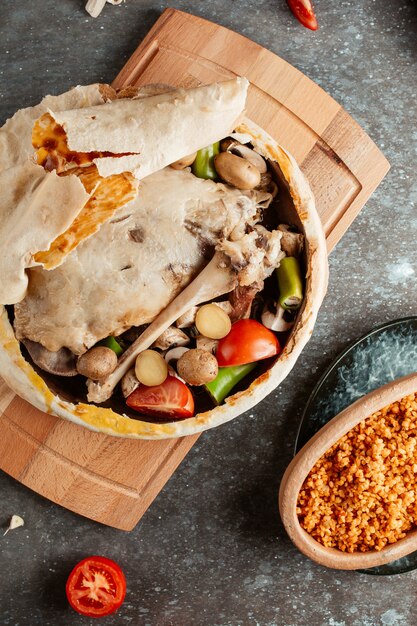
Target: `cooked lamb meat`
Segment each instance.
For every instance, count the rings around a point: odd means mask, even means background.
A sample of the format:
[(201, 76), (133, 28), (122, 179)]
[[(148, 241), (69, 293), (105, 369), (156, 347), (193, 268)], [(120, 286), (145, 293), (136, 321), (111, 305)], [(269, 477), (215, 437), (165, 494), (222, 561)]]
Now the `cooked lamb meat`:
[(280, 224), (277, 229), (282, 232), (281, 247), (287, 256), (299, 257), (302, 252), (304, 244), (304, 238), (302, 234), (292, 231), (289, 226), (284, 224)]
[(263, 282), (248, 286), (241, 286), (239, 285), (230, 293), (229, 300), (232, 306), (232, 310), (230, 314), (231, 321), (234, 322), (238, 320), (250, 317), (253, 301), (256, 295), (263, 287)]
[(237, 241), (223, 241), (218, 245), (217, 249), (223, 252), (230, 258), (232, 266), (239, 271), (239, 284), (242, 286), (249, 286), (255, 283), (262, 281), (272, 273), (273, 269), (279, 265), (279, 262), (285, 255), (280, 246), (281, 232), (277, 231), (269, 232), (262, 226), (258, 224), (252, 230)]

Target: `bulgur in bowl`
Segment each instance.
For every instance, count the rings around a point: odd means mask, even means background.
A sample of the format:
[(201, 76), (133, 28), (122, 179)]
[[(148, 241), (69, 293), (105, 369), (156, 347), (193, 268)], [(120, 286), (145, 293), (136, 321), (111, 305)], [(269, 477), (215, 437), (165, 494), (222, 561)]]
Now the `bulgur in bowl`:
[(279, 499), (280, 513), (287, 532), (294, 544), (308, 557), (325, 566), (337, 569), (364, 569), (385, 564), (417, 550), (417, 490), (414, 485), (417, 472), (417, 372), (389, 383), (359, 399), (326, 424), (299, 452), (288, 467), (281, 484)]

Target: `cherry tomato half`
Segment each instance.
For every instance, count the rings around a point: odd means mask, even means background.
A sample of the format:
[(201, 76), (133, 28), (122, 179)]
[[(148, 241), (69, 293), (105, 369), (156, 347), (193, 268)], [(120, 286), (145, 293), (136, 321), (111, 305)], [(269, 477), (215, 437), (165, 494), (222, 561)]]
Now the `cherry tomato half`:
[(174, 419), (184, 419), (193, 416), (194, 412), (194, 400), (190, 389), (180, 380), (173, 376), (169, 375), (161, 385), (151, 386), (140, 385), (126, 398), (126, 404), (133, 409), (143, 414), (149, 414), (161, 417), (169, 416)]
[(99, 617), (108, 615), (114, 612), (120, 607), (124, 600), (126, 592), (126, 581), (123, 573), (118, 564), (107, 558), (100, 556), (91, 556), (79, 562), (69, 575), (66, 586), (66, 594), (71, 607), (80, 614), (92, 617)]
[(249, 319), (242, 319), (234, 323), (228, 335), (220, 340), (216, 352), (216, 358), (220, 367), (228, 366), (241, 365), (261, 360), (279, 354), (281, 350), (281, 348), (277, 338), (273, 332), (255, 320)]

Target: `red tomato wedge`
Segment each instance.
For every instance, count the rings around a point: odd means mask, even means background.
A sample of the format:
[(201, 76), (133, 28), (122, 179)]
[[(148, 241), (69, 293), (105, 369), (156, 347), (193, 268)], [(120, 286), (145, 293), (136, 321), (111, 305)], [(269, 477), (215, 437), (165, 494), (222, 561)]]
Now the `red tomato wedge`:
[(294, 15), (302, 25), (309, 29), (314, 31), (318, 29), (318, 23), (312, 6), (310, 0), (287, 0), (288, 5)]
[(169, 375), (161, 385), (151, 386), (140, 385), (126, 398), (126, 404), (133, 409), (141, 413), (164, 417), (168, 417), (176, 419), (184, 419), (193, 416), (194, 412), (194, 400), (191, 391), (182, 381), (175, 377)]
[(124, 600), (126, 592), (126, 581), (122, 570), (113, 560), (100, 556), (91, 556), (79, 562), (69, 575), (66, 586), (66, 595), (72, 608), (79, 613), (91, 617), (100, 617), (108, 615), (114, 612), (120, 607)]
[(273, 332), (255, 320), (249, 319), (242, 319), (233, 324), (231, 330), (227, 336), (220, 340), (216, 352), (216, 358), (220, 367), (239, 365), (250, 363), (274, 356), (281, 352), (281, 348), (278, 340)]

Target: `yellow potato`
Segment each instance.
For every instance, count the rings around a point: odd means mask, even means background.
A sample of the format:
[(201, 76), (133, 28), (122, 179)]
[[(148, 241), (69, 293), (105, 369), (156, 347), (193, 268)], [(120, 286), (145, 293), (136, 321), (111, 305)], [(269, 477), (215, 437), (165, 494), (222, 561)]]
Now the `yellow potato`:
[(145, 350), (137, 356), (135, 364), (135, 373), (139, 382), (147, 386), (154, 386), (162, 384), (166, 379), (168, 375), (168, 366), (161, 354), (154, 350)]
[(195, 322), (197, 329), (201, 335), (213, 339), (220, 339), (226, 336), (230, 332), (231, 326), (231, 321), (226, 312), (214, 303), (210, 303), (202, 306), (197, 312)]

